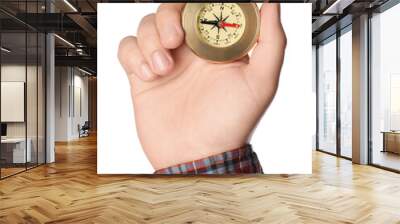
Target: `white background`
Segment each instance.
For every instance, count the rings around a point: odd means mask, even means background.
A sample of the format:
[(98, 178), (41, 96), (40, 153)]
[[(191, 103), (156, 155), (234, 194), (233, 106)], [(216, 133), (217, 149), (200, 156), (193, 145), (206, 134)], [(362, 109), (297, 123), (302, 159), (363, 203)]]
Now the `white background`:
[[(311, 58), (311, 4), (282, 4), (281, 10), (282, 22), (288, 41), (284, 63), (281, 74), (281, 78), (277, 95), (255, 131), (251, 143), (258, 155), (265, 173), (311, 173), (311, 163), (312, 137), (315, 127), (313, 104)], [(121, 4), (103, 3), (98, 5), (98, 129), (98, 163), (97, 170), (99, 174), (136, 174), (153, 173), (154, 171), (143, 152), (136, 134), (133, 107), (131, 101), (128, 81), (117, 58), (118, 42), (127, 35), (135, 35), (139, 23), (142, 17), (157, 10), (158, 4), (152, 3), (131, 3)]]

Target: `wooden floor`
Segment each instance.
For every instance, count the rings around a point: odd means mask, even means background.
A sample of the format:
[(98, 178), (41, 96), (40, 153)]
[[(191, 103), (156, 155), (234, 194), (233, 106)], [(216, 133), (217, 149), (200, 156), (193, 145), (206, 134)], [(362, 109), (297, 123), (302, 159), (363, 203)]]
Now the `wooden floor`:
[(19, 164), (18, 167), (2, 167), (1, 170), (1, 178), (5, 178), (9, 176), (14, 175), (18, 173), (26, 171), (27, 169), (31, 169), (36, 167), (38, 165), (35, 163), (27, 163), (27, 167), (25, 167), (25, 164)]
[(21, 168), (17, 167), (19, 168), (3, 168), (5, 167), (1, 168), (1, 176), (2, 178), (5, 177), (21, 172), (26, 170), (26, 168), (25, 167)]
[(374, 164), (380, 165), (382, 166), (391, 168), (396, 170), (400, 170), (400, 155), (398, 154), (393, 153), (389, 152), (383, 152), (376, 150), (373, 154), (373, 160)]
[(56, 156), (57, 160), (55, 164), (42, 166), (0, 181), (0, 223), (178, 223), (348, 223), (400, 223), (400, 175), (372, 167), (353, 165), (348, 161), (321, 153), (313, 152), (314, 175), (293, 175), (289, 176), (269, 175), (258, 177), (245, 176), (237, 177), (192, 177), (180, 178), (174, 177), (164, 178), (129, 176), (96, 176), (96, 137), (89, 137), (80, 141), (57, 145)]

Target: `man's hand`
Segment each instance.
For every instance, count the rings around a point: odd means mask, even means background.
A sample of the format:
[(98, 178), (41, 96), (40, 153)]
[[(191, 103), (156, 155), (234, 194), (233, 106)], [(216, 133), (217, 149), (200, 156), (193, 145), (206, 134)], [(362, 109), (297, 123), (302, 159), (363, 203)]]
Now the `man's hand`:
[(286, 44), (286, 38), (280, 20), (280, 4), (274, 4), (264, 3), (261, 9), (261, 28), (259, 40), (250, 58), (248, 56), (236, 62), (224, 64), (216, 64), (205, 61), (191, 52), (184, 42), (184, 32), (181, 25), (181, 14), (184, 4), (167, 3), (161, 4), (156, 14), (150, 14), (142, 19), (136, 37), (130, 36), (121, 40), (118, 56), (129, 78), (138, 134), (143, 148), (153, 166), (156, 170), (188, 161), (196, 160), (243, 146), (248, 142), (257, 123), (271, 102), (276, 92)]

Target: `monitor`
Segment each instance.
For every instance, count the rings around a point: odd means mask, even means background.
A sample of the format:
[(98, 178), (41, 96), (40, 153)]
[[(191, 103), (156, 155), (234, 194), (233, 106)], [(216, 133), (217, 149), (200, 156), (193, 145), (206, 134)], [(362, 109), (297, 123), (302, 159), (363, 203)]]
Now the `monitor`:
[(1, 136), (7, 136), (7, 124), (5, 123), (1, 123)]

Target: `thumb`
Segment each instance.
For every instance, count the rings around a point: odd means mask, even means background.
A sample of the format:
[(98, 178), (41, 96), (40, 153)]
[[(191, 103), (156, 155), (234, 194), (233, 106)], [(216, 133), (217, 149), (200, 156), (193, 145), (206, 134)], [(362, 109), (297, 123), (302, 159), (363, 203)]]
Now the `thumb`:
[(276, 3), (264, 3), (261, 9), (261, 17), (260, 34), (258, 42), (252, 53), (249, 63), (245, 68), (247, 79), (256, 90), (259, 89), (264, 91), (269, 90), (266, 94), (271, 95), (270, 87), (274, 90), (273, 94), (275, 93), (279, 78), (281, 67), (283, 63), (285, 47), (286, 47), (286, 37), (281, 23), (280, 14), (280, 4)]

